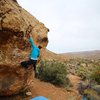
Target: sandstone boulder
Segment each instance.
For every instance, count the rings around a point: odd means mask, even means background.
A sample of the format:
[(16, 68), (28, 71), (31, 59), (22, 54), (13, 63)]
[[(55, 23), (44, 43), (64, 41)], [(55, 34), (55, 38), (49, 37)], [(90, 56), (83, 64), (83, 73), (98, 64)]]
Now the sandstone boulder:
[(27, 60), (30, 54), (31, 50), (31, 46), (27, 37), (28, 34), (31, 32), (36, 45), (40, 45), (44, 47), (44, 50), (48, 43), (47, 32), (49, 31), (48, 28), (46, 28), (44, 24), (38, 21), (35, 17), (30, 14), (25, 10), (21, 7), (19, 5), (16, 1), (17, 0), (0, 0), (0, 96), (7, 96), (9, 95), (16, 94), (23, 91), (27, 88), (33, 77), (33, 70), (31, 69), (27, 70), (23, 68), (22, 67), (20, 64), (21, 61)]

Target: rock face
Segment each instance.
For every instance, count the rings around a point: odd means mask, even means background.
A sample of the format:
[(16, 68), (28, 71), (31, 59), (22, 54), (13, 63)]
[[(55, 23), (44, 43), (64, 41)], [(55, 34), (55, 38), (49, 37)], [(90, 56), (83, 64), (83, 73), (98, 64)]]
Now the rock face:
[(40, 22), (34, 17), (21, 7), (19, 5), (16, 1), (17, 0), (0, 0), (0, 95), (2, 96), (6, 96), (19, 93), (20, 92), (21, 92), (27, 88), (32, 78), (33, 74), (32, 75), (33, 71), (32, 69), (27, 70), (23, 68), (22, 67), (20, 64), (21, 61), (27, 60), (30, 54), (31, 50), (31, 46), (28, 39), (27, 34), (32, 33), (33, 38), (36, 45), (40, 45), (44, 47), (44, 50), (48, 43), (47, 33), (49, 30)]

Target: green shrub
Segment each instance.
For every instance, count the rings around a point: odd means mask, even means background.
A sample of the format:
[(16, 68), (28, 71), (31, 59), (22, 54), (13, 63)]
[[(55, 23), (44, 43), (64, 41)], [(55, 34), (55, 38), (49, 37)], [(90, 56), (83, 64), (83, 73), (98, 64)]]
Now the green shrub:
[(90, 71), (88, 67), (82, 66), (81, 66), (77, 69), (77, 73), (83, 80), (88, 79), (89, 79), (92, 72), (93, 71)]
[(100, 65), (99, 67), (96, 67), (96, 68), (92, 73), (90, 78), (92, 78), (90, 79), (96, 81), (99, 85), (100, 83)]
[(58, 85), (67, 85), (68, 83), (68, 79), (66, 79), (67, 73), (66, 66), (63, 64), (57, 61), (41, 61), (39, 65), (38, 66), (38, 77), (42, 80), (53, 83), (53, 84)]
[(91, 89), (85, 89), (84, 91), (84, 95), (86, 95), (86, 97), (90, 100), (99, 100), (99, 96), (97, 92), (95, 90)]

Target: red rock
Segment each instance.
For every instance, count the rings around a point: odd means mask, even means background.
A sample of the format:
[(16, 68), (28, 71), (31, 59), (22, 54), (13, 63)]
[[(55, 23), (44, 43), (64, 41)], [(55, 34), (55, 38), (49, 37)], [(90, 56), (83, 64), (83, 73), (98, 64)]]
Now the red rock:
[[(36, 45), (41, 45), (45, 48), (47, 46), (48, 42), (47, 34), (48, 30), (44, 25), (44, 24), (38, 21), (35, 17), (30, 14), (25, 10), (21, 7), (19, 5), (16, 1), (17, 0), (0, 0), (0, 96), (6, 96), (14, 94), (16, 94), (23, 91), (27, 88), (28, 88), (28, 83), (26, 82), (30, 82), (32, 79), (33, 74), (33, 70), (26, 70), (21, 67), (20, 62), (25, 60), (29, 57), (31, 49), (31, 46), (28, 39), (27, 34), (32, 33), (32, 35)], [(44, 39), (47, 41), (42, 41)]]

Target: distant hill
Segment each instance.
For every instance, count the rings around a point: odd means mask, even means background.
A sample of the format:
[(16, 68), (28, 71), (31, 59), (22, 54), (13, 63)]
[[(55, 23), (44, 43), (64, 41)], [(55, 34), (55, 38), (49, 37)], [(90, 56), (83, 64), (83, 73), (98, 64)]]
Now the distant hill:
[(57, 54), (53, 52), (46, 49), (42, 51), (42, 55), (43, 59), (48, 60), (56, 60), (63, 61), (67, 59), (69, 59), (65, 56), (60, 54)]
[(46, 49), (42, 51), (44, 52), (43, 53), (42, 56), (43, 54), (43, 59), (49, 60), (53, 59), (52, 60), (54, 59), (55, 60), (65, 61), (64, 60), (72, 58), (79, 58), (92, 59), (100, 59), (100, 50), (88, 51), (74, 52), (65, 53), (57, 54), (53, 52)]
[(76, 52), (64, 53), (60, 54), (69, 58), (81, 58), (94, 59), (100, 59), (100, 50), (95, 50), (94, 51), (90, 51)]

